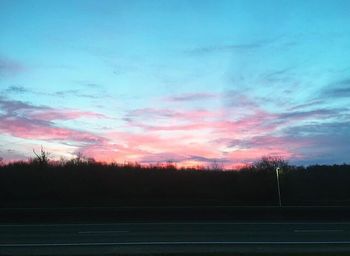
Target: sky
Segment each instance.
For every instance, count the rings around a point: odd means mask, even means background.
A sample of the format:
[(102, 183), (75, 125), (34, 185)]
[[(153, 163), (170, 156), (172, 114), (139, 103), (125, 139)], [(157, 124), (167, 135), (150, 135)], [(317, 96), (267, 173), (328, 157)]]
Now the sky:
[(40, 150), (41, 145), (56, 159), (62, 158), (70, 159), (79, 153), (106, 162), (135, 162), (150, 164), (171, 161), (180, 166), (223, 164), (225, 168), (238, 167), (255, 161), (263, 156), (279, 156), (297, 165), (349, 163), (350, 139), (350, 0), (275, 0), (210, 0), (157, 0), (113, 0), (36, 1), (0, 0), (0, 157), (6, 161), (23, 160), (33, 156), (32, 150)]

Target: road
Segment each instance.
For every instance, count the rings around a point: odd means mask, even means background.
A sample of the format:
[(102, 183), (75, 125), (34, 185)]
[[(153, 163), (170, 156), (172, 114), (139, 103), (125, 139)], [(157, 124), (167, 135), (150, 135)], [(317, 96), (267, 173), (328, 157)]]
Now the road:
[(202, 222), (136, 223), (78, 224), (0, 224), (0, 255), (14, 255), (45, 254), (49, 255), (80, 254), (92, 254), (99, 255), (115, 253), (166, 252), (232, 252), (236, 251), (245, 252), (276, 251), (333, 251), (350, 252), (350, 222), (319, 223), (285, 222), (256, 223), (250, 222)]

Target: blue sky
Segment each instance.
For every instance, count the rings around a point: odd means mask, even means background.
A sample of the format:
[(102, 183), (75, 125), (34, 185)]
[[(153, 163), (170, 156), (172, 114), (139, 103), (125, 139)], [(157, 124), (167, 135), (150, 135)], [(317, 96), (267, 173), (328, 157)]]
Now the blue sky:
[(208, 164), (219, 160), (229, 167), (252, 162), (264, 155), (279, 155), (296, 164), (329, 163), (348, 162), (350, 135), (349, 112), (350, 82), (350, 1), (345, 1), (144, 1), (14, 1), (0, 0), (0, 156), (8, 160), (25, 159), (31, 155), (32, 149), (43, 145), (57, 157), (72, 157), (79, 152), (103, 161), (134, 161), (150, 163), (172, 160), (182, 165)]

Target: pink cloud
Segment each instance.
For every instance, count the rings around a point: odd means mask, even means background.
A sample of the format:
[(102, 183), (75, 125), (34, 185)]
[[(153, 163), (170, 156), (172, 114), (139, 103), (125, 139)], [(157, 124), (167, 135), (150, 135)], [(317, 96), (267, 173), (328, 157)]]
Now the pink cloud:
[(311, 142), (304, 138), (295, 138), (290, 135), (281, 133), (286, 125), (296, 125), (301, 121), (332, 117), (335, 111), (320, 110), (283, 113), (272, 113), (261, 108), (249, 99), (243, 97), (242, 105), (250, 106), (249, 111), (245, 112), (240, 108), (235, 110), (226, 108), (214, 110), (200, 109), (193, 110), (179, 109), (175, 110), (167, 109), (143, 108), (128, 112), (125, 117), (125, 125), (112, 128), (107, 132), (103, 131), (96, 133), (61, 127), (56, 121), (63, 120), (72, 120), (81, 118), (108, 119), (105, 115), (93, 112), (76, 110), (61, 110), (39, 106), (34, 106), (21, 102), (0, 101), (7, 113), (0, 117), (0, 132), (30, 140), (34, 139), (63, 142), (77, 142), (76, 150), (97, 160), (110, 162), (137, 161), (143, 163), (163, 162), (170, 160), (177, 162), (178, 166), (199, 165), (207, 165), (216, 160), (224, 162), (226, 167), (240, 166), (253, 161), (265, 155), (279, 155), (286, 158), (299, 157), (300, 148), (309, 146)]
[(82, 118), (95, 118), (99, 119), (103, 118), (107, 118), (105, 115), (98, 113), (86, 111), (72, 110), (62, 110), (51, 109), (47, 110), (33, 111), (29, 113), (30, 117), (35, 119), (42, 120), (50, 121), (57, 120), (70, 120)]
[(183, 121), (190, 121), (192, 122), (196, 120), (201, 120), (211, 118), (215, 118), (219, 116), (220, 112), (216, 111), (210, 111), (202, 109), (194, 110), (188, 111), (190, 110), (178, 110), (176, 111), (168, 109), (143, 108), (141, 109), (137, 109), (129, 112), (124, 120), (126, 120), (132, 123), (134, 121), (147, 121), (156, 119), (157, 120), (161, 119)]
[(103, 114), (90, 111), (85, 111), (73, 109), (57, 109), (45, 106), (39, 106), (24, 102), (14, 100), (10, 100), (0, 96), (0, 107), (5, 111), (5, 115), (13, 117), (22, 117), (24, 116), (29, 119), (33, 119), (49, 121), (58, 120), (68, 120), (81, 118), (85, 117), (86, 118), (96, 118), (100, 119), (103, 118), (108, 119), (108, 117)]
[(0, 131), (3, 133), (9, 134), (15, 137), (30, 139), (56, 140), (74, 141), (92, 143), (102, 140), (102, 138), (87, 132), (79, 131), (71, 129), (65, 128), (56, 127), (51, 124), (47, 122), (43, 122), (33, 121), (29, 119), (21, 118), (15, 118), (7, 117), (5, 118), (1, 118), (0, 127)]
[[(273, 132), (278, 126), (269, 122), (277, 116), (260, 110), (255, 113), (243, 117), (236, 120), (225, 120), (224, 115), (218, 111), (209, 111), (205, 110), (193, 111), (173, 111), (158, 109), (141, 109), (133, 112), (133, 121), (128, 123), (129, 128), (133, 128), (137, 127), (143, 129), (143, 132), (136, 133), (115, 131), (104, 134), (104, 138), (108, 138), (108, 143), (88, 145), (84, 149), (87, 154), (103, 157), (105, 159), (120, 161), (125, 160), (134, 160), (142, 162), (164, 162), (168, 160), (175, 160), (180, 166), (190, 163), (194, 163), (197, 165), (206, 164), (210, 164), (211, 159), (221, 159), (228, 166), (232, 166), (243, 161), (249, 162), (264, 155), (275, 153), (286, 156), (292, 155), (288, 150), (278, 147), (282, 144), (280, 140), (271, 136), (266, 136), (265, 143), (269, 140), (276, 145), (267, 149), (261, 148), (258, 144), (256, 148), (244, 149), (239, 149), (234, 155), (230, 146), (230, 140), (251, 136), (264, 135)], [(154, 117), (161, 116), (166, 122), (157, 123), (158, 119), (154, 119), (146, 120), (150, 116)], [(222, 138), (231, 138), (223, 141)], [(236, 158), (237, 154), (241, 159)], [(194, 159), (193, 156), (199, 156)]]

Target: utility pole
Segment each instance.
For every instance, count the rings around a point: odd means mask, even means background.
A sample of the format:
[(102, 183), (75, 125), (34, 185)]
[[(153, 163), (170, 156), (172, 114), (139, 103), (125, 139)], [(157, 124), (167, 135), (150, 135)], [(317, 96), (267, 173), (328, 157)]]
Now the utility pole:
[(278, 166), (276, 169), (277, 186), (278, 193), (279, 207), (282, 207), (281, 195), (280, 190), (279, 175), (280, 168)]

